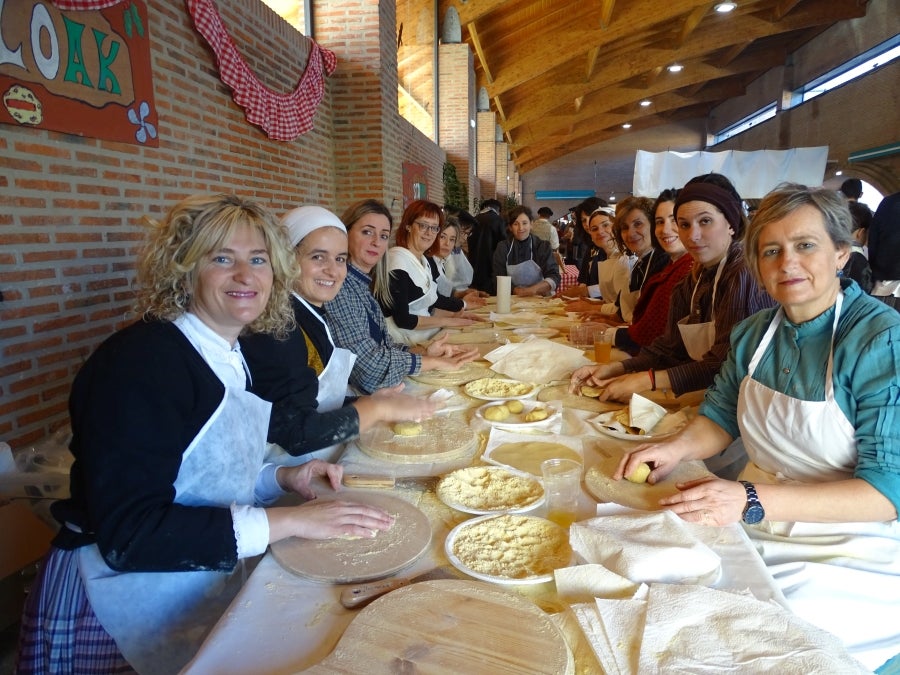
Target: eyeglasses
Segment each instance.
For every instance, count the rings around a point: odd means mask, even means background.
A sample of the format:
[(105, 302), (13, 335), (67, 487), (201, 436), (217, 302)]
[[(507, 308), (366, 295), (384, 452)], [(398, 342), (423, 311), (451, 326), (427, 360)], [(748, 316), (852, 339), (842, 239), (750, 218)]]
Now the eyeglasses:
[(425, 222), (418, 221), (414, 221), (414, 224), (424, 231), (433, 233), (437, 233), (441, 230), (439, 225), (433, 225), (429, 223)]

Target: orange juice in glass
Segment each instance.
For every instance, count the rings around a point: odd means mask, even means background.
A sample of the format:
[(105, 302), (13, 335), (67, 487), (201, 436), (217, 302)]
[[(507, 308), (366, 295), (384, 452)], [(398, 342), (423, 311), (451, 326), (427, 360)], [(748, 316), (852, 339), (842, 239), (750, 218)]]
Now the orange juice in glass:
[(612, 336), (612, 331), (606, 330), (595, 335), (594, 342), (594, 358), (596, 363), (608, 363), (611, 359), (611, 352), (612, 346), (611, 342)]

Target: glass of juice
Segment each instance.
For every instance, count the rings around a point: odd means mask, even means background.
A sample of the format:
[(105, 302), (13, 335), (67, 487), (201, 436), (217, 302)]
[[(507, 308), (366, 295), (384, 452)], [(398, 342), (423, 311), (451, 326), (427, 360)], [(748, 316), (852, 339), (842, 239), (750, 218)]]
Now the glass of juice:
[(614, 334), (614, 329), (608, 329), (595, 334), (594, 339), (594, 360), (598, 363), (608, 363), (611, 359), (612, 341)]

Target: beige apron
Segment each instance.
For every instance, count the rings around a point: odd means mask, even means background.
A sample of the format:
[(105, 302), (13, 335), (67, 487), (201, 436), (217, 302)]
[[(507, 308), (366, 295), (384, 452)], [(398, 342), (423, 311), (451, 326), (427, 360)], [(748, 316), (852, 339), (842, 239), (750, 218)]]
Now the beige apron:
[(727, 254), (719, 263), (713, 283), (710, 316), (710, 321), (699, 323), (688, 323), (694, 304), (696, 292), (699, 285), (699, 277), (692, 294), (689, 314), (678, 321), (678, 328), (684, 345), (690, 357), (695, 361), (702, 361), (704, 356), (715, 343), (716, 332), (715, 317), (715, 302), (717, 285), (727, 260)]
[[(808, 621), (840, 636), (852, 654), (872, 670), (900, 651), (900, 526), (897, 522), (841, 523), (767, 522), (745, 527), (786, 597), (792, 610)], [(857, 456), (854, 428), (835, 401), (832, 376), (833, 346), (828, 358), (824, 401), (803, 401), (775, 391), (752, 379), (752, 375), (781, 322), (784, 311), (779, 309), (751, 360), (738, 398), (738, 420), (749, 461), (740, 477), (760, 484), (797, 483), (819, 483), (852, 478)], [(842, 292), (837, 298), (832, 336), (836, 331), (843, 298)]]
[[(423, 296), (409, 303), (408, 313), (418, 316), (426, 317), (430, 316), (429, 308), (436, 303), (438, 298), (438, 288), (430, 273), (430, 267), (424, 258), (418, 259), (410, 250), (398, 246), (390, 249), (388, 262), (390, 270), (400, 269), (406, 272), (414, 283), (423, 291)], [(390, 335), (395, 342), (411, 346), (427, 342), (439, 332), (440, 328), (416, 329), (403, 329), (398, 326), (392, 317), (386, 317), (386, 324)]]

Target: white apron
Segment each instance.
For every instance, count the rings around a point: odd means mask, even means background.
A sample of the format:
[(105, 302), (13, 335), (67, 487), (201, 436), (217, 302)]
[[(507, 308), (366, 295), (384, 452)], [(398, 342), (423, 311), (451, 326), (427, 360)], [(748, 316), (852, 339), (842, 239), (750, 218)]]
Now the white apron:
[(461, 249), (454, 249), (451, 253), (444, 261), (444, 273), (452, 285), (455, 291), (463, 290), (467, 289), (471, 285), (474, 274), (474, 270), (469, 260), (465, 254)]
[[(642, 288), (648, 277), (653, 256), (655, 255), (656, 249), (651, 249), (646, 260), (646, 264), (644, 268), (644, 273), (637, 291), (630, 291), (630, 275), (627, 284), (620, 294), (619, 308), (622, 318), (625, 322), (630, 323), (633, 317), (633, 313), (640, 297)], [(635, 262), (629, 266), (629, 273), (637, 262), (636, 259)]]
[(530, 259), (521, 263), (509, 265), (509, 257), (517, 240), (513, 239), (510, 243), (506, 258), (507, 275), (510, 276), (513, 287), (525, 287), (535, 285), (544, 279), (541, 268), (533, 259), (533, 241), (529, 236), (529, 251)]
[(699, 286), (699, 277), (692, 294), (689, 314), (678, 321), (678, 326), (681, 337), (689, 356), (695, 361), (702, 361), (704, 356), (715, 343), (716, 332), (715, 317), (715, 301), (717, 286), (724, 267), (727, 261), (727, 254), (719, 263), (713, 283), (710, 313), (711, 321), (689, 324), (690, 314), (693, 310), (696, 291)]
[(434, 258), (438, 272), (438, 277), (436, 281), (437, 290), (440, 295), (447, 297), (452, 297), (454, 289), (451, 281), (448, 277), (446, 271), (447, 259)]
[[(332, 354), (322, 373), (318, 375), (317, 408), (318, 412), (327, 412), (341, 408), (346, 398), (354, 395), (348, 384), (350, 375), (356, 360), (356, 354), (344, 348), (336, 347), (327, 324), (320, 315), (305, 299), (294, 293), (295, 297), (308, 308), (310, 313), (324, 326), (327, 337), (333, 348)], [(340, 442), (300, 456), (292, 456), (276, 444), (269, 444), (265, 461), (287, 466), (293, 466), (302, 464), (312, 459), (321, 459), (331, 462), (336, 461), (344, 444)]]
[[(900, 651), (900, 525), (895, 521), (867, 523), (764, 522), (746, 529), (796, 614), (840, 637), (853, 655), (872, 670)], [(752, 358), (739, 390), (738, 420), (749, 461), (740, 477), (761, 484), (825, 482), (852, 478), (857, 458), (854, 428), (835, 401), (832, 377), (833, 345), (827, 364), (824, 401), (803, 401), (771, 389), (752, 379), (753, 373), (782, 320), (783, 312), (779, 310)], [(836, 330), (843, 298), (842, 292), (837, 298), (832, 336)]]
[[(419, 259), (409, 250), (403, 247), (394, 247), (389, 250), (389, 270), (400, 269), (406, 272), (414, 283), (423, 291), (423, 296), (409, 303), (408, 313), (418, 316), (426, 317), (430, 316), (430, 307), (434, 305), (438, 298), (438, 289), (430, 273), (430, 267), (424, 258)], [(397, 326), (393, 317), (386, 317), (385, 321), (390, 335), (396, 343), (412, 346), (426, 342), (432, 338), (440, 329), (439, 327), (424, 329), (403, 329)]]
[[(142, 675), (177, 672), (187, 663), (240, 588), (242, 563), (231, 573), (208, 571), (148, 572), (117, 572), (108, 567), (95, 544), (78, 549), (79, 569), (92, 607), (101, 624), (113, 638), (127, 661)], [(176, 490), (175, 503), (191, 506), (205, 505), (229, 508), (232, 503), (253, 504), (256, 479), (263, 462), (271, 404), (249, 392), (226, 386), (225, 396), (216, 410), (185, 451), (174, 486)]]

